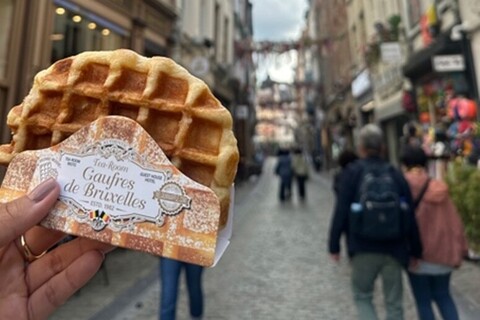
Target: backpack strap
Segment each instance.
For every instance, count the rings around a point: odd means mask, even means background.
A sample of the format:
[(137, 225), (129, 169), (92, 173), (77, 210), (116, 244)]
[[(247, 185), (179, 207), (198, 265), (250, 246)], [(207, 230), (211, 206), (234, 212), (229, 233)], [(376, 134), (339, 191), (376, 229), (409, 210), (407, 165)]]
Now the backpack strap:
[(414, 200), (413, 205), (413, 209), (416, 209), (421, 201), (427, 190), (430, 182), (431, 180), (431, 178), (429, 177), (422, 188), (417, 198)]

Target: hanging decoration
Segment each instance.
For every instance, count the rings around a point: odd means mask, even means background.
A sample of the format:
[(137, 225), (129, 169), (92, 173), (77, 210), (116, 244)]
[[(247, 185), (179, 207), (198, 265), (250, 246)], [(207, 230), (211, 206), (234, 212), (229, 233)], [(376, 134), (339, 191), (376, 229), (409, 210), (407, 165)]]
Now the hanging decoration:
[(246, 55), (250, 55), (254, 53), (261, 54), (268, 54), (275, 53), (280, 54), (288, 52), (292, 50), (296, 50), (318, 46), (325, 54), (329, 54), (335, 42), (345, 38), (347, 34), (342, 34), (340, 35), (318, 39), (306, 38), (301, 38), (295, 41), (262, 41), (254, 42), (250, 39), (247, 39), (236, 41), (235, 46), (236, 51), (239, 56)]

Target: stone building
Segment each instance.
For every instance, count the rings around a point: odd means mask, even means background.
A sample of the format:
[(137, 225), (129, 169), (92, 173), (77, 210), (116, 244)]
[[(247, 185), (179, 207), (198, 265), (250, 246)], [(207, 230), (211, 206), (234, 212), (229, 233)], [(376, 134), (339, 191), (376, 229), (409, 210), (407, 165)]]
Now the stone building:
[(327, 166), (331, 165), (336, 158), (339, 150), (353, 147), (353, 130), (355, 125), (354, 112), (354, 105), (351, 92), (351, 66), (350, 45), (348, 33), (348, 25), (347, 4), (345, 0), (311, 0), (310, 5), (310, 11), (315, 17), (316, 22), (315, 29), (317, 30), (315, 42), (318, 46), (319, 63), (320, 87), (319, 86), (320, 102), (325, 113), (325, 120), (322, 129), (322, 142)]

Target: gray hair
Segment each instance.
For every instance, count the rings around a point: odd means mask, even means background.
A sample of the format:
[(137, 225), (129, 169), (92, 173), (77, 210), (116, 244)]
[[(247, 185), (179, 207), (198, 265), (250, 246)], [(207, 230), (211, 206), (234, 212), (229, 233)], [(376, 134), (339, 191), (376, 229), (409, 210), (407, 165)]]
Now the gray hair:
[(383, 133), (381, 129), (378, 125), (374, 124), (368, 124), (361, 128), (359, 135), (359, 144), (362, 149), (370, 155), (380, 155), (383, 145)]

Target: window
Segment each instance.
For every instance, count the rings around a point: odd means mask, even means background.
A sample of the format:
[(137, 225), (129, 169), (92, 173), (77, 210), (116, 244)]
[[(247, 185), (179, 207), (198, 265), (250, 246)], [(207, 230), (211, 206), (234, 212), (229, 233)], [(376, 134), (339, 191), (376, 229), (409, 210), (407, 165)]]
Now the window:
[(0, 0), (0, 79), (6, 78), (7, 66), (7, 62), (8, 52), (11, 30), (13, 11), (13, 0)]
[(199, 36), (203, 38), (209, 38), (211, 37), (210, 33), (208, 29), (208, 4), (206, 0), (200, 0), (200, 7), (199, 28), (200, 32)]
[(215, 57), (218, 58), (219, 44), (219, 39), (220, 19), (220, 8), (218, 4), (215, 4), (215, 10), (214, 14), (216, 15), (214, 17), (215, 21), (214, 30), (215, 52)]
[(54, 32), (51, 36), (52, 46), (52, 63), (58, 60), (84, 51), (97, 50), (111, 50), (120, 48), (124, 46), (126, 39), (127, 32), (115, 25), (85, 11), (75, 12), (62, 7), (57, 7), (55, 10)]
[(421, 9), (421, 5), (420, 0), (409, 0), (408, 3), (408, 21), (410, 30), (412, 28), (420, 22), (421, 14), (422, 14)]
[(228, 18), (226, 18), (224, 19), (223, 40), (223, 61), (224, 63), (228, 62), (229, 35), (229, 22)]

